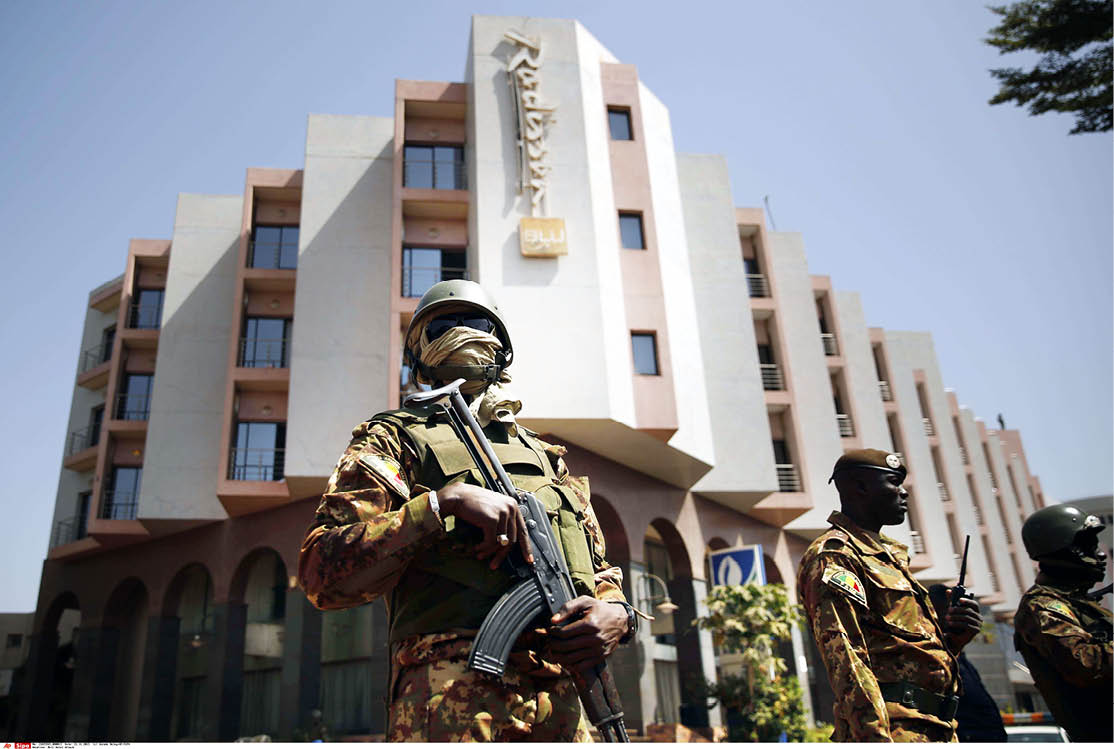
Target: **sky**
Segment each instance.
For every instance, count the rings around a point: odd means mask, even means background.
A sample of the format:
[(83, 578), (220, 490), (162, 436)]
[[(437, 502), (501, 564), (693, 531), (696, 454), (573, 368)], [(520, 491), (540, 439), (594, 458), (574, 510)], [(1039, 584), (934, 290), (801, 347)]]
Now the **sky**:
[(1, 510), (14, 530), (0, 553), (7, 583), (0, 588), (0, 612), (33, 611), (48, 544), (88, 291), (123, 272), (129, 238), (169, 238), (178, 192), (242, 195), (246, 167), (301, 168), (308, 113), (393, 116), (394, 79), (462, 80), (472, 14), (577, 18), (669, 107), (678, 152), (722, 154), (728, 162), (736, 205), (759, 206), (767, 195), (775, 228), (802, 233), (812, 273), (830, 275), (835, 288), (860, 291), (869, 326), (931, 331), (946, 386), (992, 427), (999, 413), (1022, 434), (1031, 470), (1040, 476), (1048, 500), (1064, 500), (1112, 492), (1112, 419), (1112, 143), (1110, 134), (1070, 135), (1070, 115), (1029, 116), (1021, 108), (986, 104), (997, 88), (987, 69), (1026, 62), (1001, 56), (982, 41), (997, 18), (976, 1), (799, 1), (477, 2), (204, 1), (0, 2), (0, 227), (0, 292), (11, 304), (0, 322), (4, 426), (0, 432)]

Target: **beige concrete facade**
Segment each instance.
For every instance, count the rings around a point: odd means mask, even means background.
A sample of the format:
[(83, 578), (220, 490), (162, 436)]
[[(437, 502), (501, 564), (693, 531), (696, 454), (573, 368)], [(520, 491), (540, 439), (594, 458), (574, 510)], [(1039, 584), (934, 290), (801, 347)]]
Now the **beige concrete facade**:
[[(394, 117), (309, 115), (304, 163), (288, 169), (247, 169), (242, 196), (181, 195), (170, 240), (136, 240), (128, 249), (123, 277), (93, 291), (84, 325), (82, 352), (67, 434), (85, 431), (98, 404), (107, 406), (96, 444), (67, 441), (54, 512), (56, 529), (41, 583), (22, 724), (33, 739), (229, 739), (255, 732), (289, 739), (319, 704), (336, 735), (380, 735), (386, 643), (383, 605), (321, 615), (293, 586), (298, 544), (353, 425), (400, 402), (401, 337), (426, 280), (458, 273), (479, 281), (498, 300), (514, 343), (513, 389), (524, 405), (519, 421), (569, 447), (568, 465), (589, 478), (611, 561), (625, 569), (628, 598), (651, 609), (662, 595), (657, 576), (680, 608), (612, 657), (632, 730), (674, 721), (711, 731), (724, 717), (699, 705), (690, 684), (723, 668), (706, 634), (689, 628), (707, 593), (706, 560), (709, 550), (761, 543), (769, 579), (793, 587), (798, 559), (839, 501), (827, 477), (842, 450), (866, 446), (900, 451), (908, 462), (916, 516), (891, 534), (919, 549), (913, 565), (925, 582), (955, 580), (957, 543), (973, 536), (968, 586), (1005, 620), (1033, 575), (1018, 538), (1022, 516), (1044, 500), (1016, 432), (991, 432), (945, 388), (929, 335), (868, 327), (860, 297), (810, 272), (801, 234), (768, 231), (761, 209), (735, 206), (723, 158), (676, 153), (667, 105), (576, 21), (476, 16), (462, 82), (397, 81), (394, 101), (368, 104)], [(520, 251), (519, 222), (531, 213), (529, 194), (520, 191), (518, 133), (507, 75), (512, 29), (544, 46), (536, 92), (558, 115), (546, 129), (545, 214), (564, 221), (569, 251), (557, 257), (527, 257)], [(792, 662), (814, 715), (830, 718), (831, 697), (806, 635), (794, 633)], [(72, 692), (61, 696), (49, 673), (65, 616), (80, 616), (79, 663)], [(150, 375), (149, 411), (136, 418), (112, 409), (135, 383), (128, 375)], [(143, 469), (136, 509), (111, 504), (110, 477), (133, 477)], [(631, 335), (653, 335), (656, 373), (637, 372)], [(619, 214), (640, 216), (642, 247), (623, 246)], [(137, 326), (136, 306), (158, 297), (156, 325)], [(627, 115), (632, 139), (612, 137), (608, 109)], [(65, 725), (50, 725), (50, 699), (69, 701)], [(441, 267), (421, 267), (414, 251), (439, 252)], [(110, 349), (96, 349), (115, 323)]]

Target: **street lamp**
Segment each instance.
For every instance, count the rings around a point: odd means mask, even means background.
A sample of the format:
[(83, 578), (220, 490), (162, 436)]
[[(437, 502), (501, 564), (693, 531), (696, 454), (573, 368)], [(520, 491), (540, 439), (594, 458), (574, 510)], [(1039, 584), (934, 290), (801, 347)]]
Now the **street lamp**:
[[(672, 614), (678, 610), (679, 606), (671, 601), (666, 584), (660, 577), (648, 572), (643, 572), (642, 576), (645, 586), (645, 594), (642, 599), (647, 603), (652, 603), (659, 598), (663, 599), (655, 607), (656, 610), (663, 614)], [(660, 584), (663, 591), (663, 596), (653, 596), (651, 590), (649, 583), (651, 579)]]

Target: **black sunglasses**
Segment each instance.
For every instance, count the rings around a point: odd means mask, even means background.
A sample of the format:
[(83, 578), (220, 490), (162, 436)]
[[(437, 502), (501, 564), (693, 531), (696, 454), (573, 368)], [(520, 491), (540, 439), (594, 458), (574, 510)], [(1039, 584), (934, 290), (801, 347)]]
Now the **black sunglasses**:
[(486, 317), (475, 315), (475, 313), (459, 313), (457, 314), (447, 314), (435, 318), (428, 323), (426, 330), (428, 339), (432, 342), (454, 327), (466, 327), (490, 334), (495, 328), (493, 321)]

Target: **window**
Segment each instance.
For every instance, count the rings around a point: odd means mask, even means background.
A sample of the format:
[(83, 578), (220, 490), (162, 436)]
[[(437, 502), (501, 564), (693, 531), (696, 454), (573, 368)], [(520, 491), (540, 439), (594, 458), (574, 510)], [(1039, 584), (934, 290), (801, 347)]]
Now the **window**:
[(635, 373), (646, 375), (659, 375), (656, 345), (656, 338), (654, 333), (631, 333)]
[(299, 226), (256, 225), (253, 229), (250, 255), (248, 267), (268, 269), (296, 269), (297, 260), (299, 237)]
[(466, 260), (465, 250), (460, 249), (446, 249), (403, 246), (402, 297), (420, 297), (433, 285), (444, 280), (467, 279)]
[(626, 108), (614, 107), (608, 107), (608, 119), (611, 139), (628, 141), (633, 140), (633, 134), (631, 125), (630, 110)]
[(142, 467), (113, 466), (110, 479), (104, 494), (104, 500), (101, 510), (101, 517), (105, 519), (135, 519), (141, 482)]
[(99, 438), (103, 421), (105, 406), (102, 404), (93, 408), (90, 413), (89, 432), (87, 440), (87, 446), (91, 447), (99, 444)]
[(758, 358), (760, 364), (775, 364), (773, 357), (772, 345), (759, 343), (757, 346)]
[(782, 439), (774, 439), (772, 442), (775, 460), (775, 464), (784, 465), (792, 464), (792, 460), (788, 448), (786, 440)]
[(102, 338), (99, 363), (107, 362), (111, 357), (116, 330), (115, 324), (104, 329), (102, 333)]
[(464, 146), (432, 146), (407, 144), (404, 148), (403, 186), (408, 188), (461, 190), (466, 189), (467, 180), (464, 162)]
[(284, 318), (271, 318), (247, 317), (245, 323), (238, 366), (249, 368), (284, 368), (289, 366), (288, 355), (292, 324), (292, 320)]
[(760, 267), (756, 258), (744, 258), (744, 267), (746, 275), (761, 275)]
[(274, 422), (242, 422), (237, 424), (235, 445), (232, 450), (232, 458), (229, 478), (233, 480), (252, 481), (278, 481), (284, 477), (285, 424)]
[(149, 413), (151, 390), (154, 375), (146, 374), (126, 374), (124, 381), (124, 387), (119, 396), (117, 402), (115, 418), (122, 420), (147, 420)]
[(160, 327), (164, 293), (163, 289), (142, 289), (138, 292), (132, 305), (130, 327), (136, 329), (156, 329)]
[(76, 518), (76, 539), (86, 538), (87, 534), (87, 522), (92, 493), (89, 491), (85, 491), (78, 494), (78, 506)]
[(6, 637), (6, 649), (20, 648), (22, 644), (22, 634), (18, 633), (9, 633)]
[(645, 249), (643, 232), (642, 215), (639, 213), (619, 213), (619, 220), (621, 240), (622, 247), (628, 249)]

